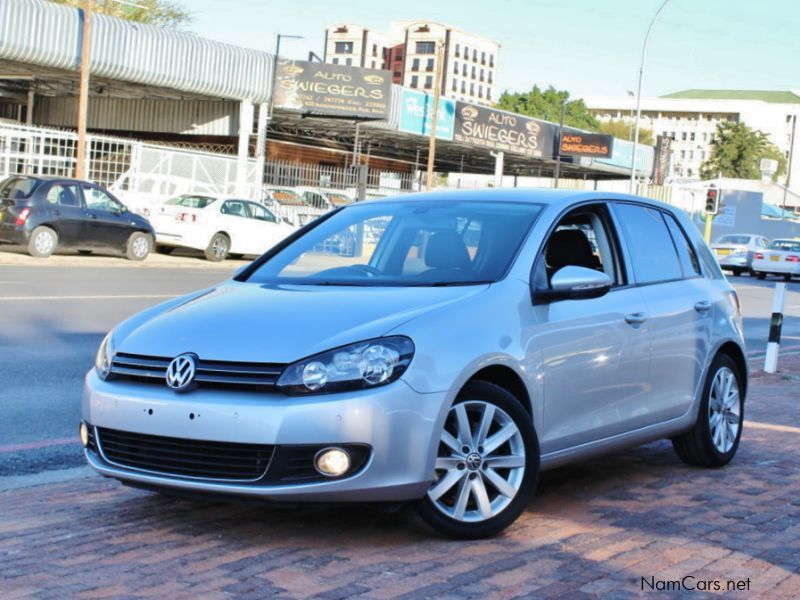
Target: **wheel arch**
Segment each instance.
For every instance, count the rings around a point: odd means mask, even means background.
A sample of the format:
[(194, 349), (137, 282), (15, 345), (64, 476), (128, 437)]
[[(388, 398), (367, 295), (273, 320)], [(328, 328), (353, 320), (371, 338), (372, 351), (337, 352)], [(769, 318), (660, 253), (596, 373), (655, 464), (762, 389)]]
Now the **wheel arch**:
[(528, 414), (533, 416), (533, 408), (529, 391), (520, 375), (514, 370), (508, 366), (496, 364), (482, 368), (471, 376), (464, 384), (462, 388), (471, 382), (476, 381), (484, 381), (498, 386), (506, 390), (519, 400)]
[(746, 357), (741, 347), (736, 343), (732, 341), (727, 341), (720, 346), (716, 352), (715, 357), (721, 354), (727, 355), (736, 363), (739, 368), (742, 377), (743, 391), (743, 401), (745, 400), (748, 386), (748, 367)]

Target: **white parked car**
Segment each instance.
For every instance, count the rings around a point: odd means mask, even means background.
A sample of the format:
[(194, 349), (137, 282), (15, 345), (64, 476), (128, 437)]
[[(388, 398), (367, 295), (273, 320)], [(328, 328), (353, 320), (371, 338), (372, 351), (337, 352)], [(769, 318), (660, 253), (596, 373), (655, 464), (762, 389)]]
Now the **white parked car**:
[(733, 272), (736, 276), (751, 271), (754, 254), (768, 247), (769, 240), (763, 236), (754, 234), (726, 234), (718, 238), (711, 246), (722, 269)]
[(151, 214), (150, 220), (156, 232), (157, 251), (168, 253), (177, 246), (202, 250), (209, 261), (221, 261), (230, 255), (260, 255), (293, 232), (295, 228), (279, 219), (269, 210), (256, 202), (239, 199), (199, 195), (182, 195), (168, 201)]
[(794, 276), (800, 277), (800, 239), (776, 239), (771, 242), (766, 250), (755, 253), (753, 261), (752, 270), (759, 279), (763, 279), (769, 274), (782, 275), (787, 282)]

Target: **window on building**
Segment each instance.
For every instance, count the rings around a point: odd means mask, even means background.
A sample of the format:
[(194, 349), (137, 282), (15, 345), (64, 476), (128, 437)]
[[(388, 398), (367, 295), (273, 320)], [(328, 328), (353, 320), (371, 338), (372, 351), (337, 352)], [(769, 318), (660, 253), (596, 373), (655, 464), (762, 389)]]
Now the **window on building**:
[(470, 95), (473, 96), (475, 95), (475, 85), (474, 83), (470, 83)]
[(466, 62), (464, 65), (463, 63), (462, 74), (465, 78), (466, 77), (468, 73), (468, 68)]
[(476, 67), (473, 65), (471, 69), (471, 75), (474, 80), (476, 77)]
[(433, 85), (433, 76), (429, 75), (425, 77), (425, 89), (431, 89)]
[(686, 155), (686, 151), (685, 150), (681, 150), (680, 153), (680, 158), (683, 159), (684, 159)]
[(690, 150), (688, 154), (688, 158), (691, 160), (695, 159), (694, 158), (694, 151), (692, 150)]
[(686, 141), (687, 139), (687, 132), (683, 131), (681, 137), (682, 141)]
[(692, 168), (688, 168), (687, 171), (687, 177), (692, 177), (693, 175), (693, 170)]
[(481, 64), (486, 64), (486, 54), (485, 52), (481, 52)]
[(695, 132), (690, 132), (689, 136), (689, 140), (693, 142), (694, 140), (695, 142)]
[(457, 80), (455, 79), (453, 79), (451, 88), (453, 92), (457, 92), (458, 84)]
[(460, 44), (455, 44), (455, 51), (454, 53), (456, 57), (460, 57)]
[(707, 141), (708, 135), (707, 133), (703, 133), (702, 136), (702, 141), (705, 142)]
[(353, 54), (353, 42), (335, 42), (335, 53), (340, 54)]
[(454, 68), (453, 73), (456, 75), (460, 74), (459, 73), (459, 68), (458, 61), (454, 61)]
[(337, 57), (333, 57), (332, 60), (332, 64), (339, 64), (339, 59)]
[(417, 41), (416, 44), (416, 54), (435, 54), (436, 48), (435, 49), (436, 44), (432, 41)]
[(414, 58), (412, 61), (411, 71), (419, 71), (420, 67), (420, 61), (418, 58)]
[(489, 59), (489, 65), (490, 67), (494, 67), (494, 55), (492, 54), (490, 54)]
[(402, 72), (398, 70), (395, 70), (393, 73), (393, 77), (395, 78), (399, 78), (402, 76)]
[(467, 60), (469, 60), (469, 49), (466, 45), (464, 48), (464, 58)]
[(373, 60), (371, 63), (371, 67), (372, 69), (376, 69), (376, 61)]
[(351, 66), (352, 64), (352, 58), (347, 58), (345, 62), (345, 63), (347, 66)]
[(492, 71), (488, 71), (487, 76), (487, 80), (489, 84), (493, 83), (493, 78)]
[(478, 54), (477, 49), (473, 49), (473, 61), (476, 62), (478, 61)]
[(486, 93), (486, 97), (489, 101), (490, 100), (492, 99), (491, 88), (487, 87)]
[(434, 59), (432, 58), (428, 58), (430, 59), (427, 59), (426, 67), (426, 71), (430, 72), (434, 70)]
[(483, 86), (479, 85), (478, 90), (478, 96), (479, 98), (483, 98)]
[(372, 55), (373, 57), (377, 57), (378, 53), (378, 49), (377, 44), (373, 44), (372, 49)]
[(461, 84), (461, 93), (464, 94), (466, 93), (466, 82), (462, 81)]
[(418, 86), (418, 77), (417, 75), (413, 75), (411, 78), (410, 87), (415, 88), (419, 87)]
[(485, 73), (483, 68), (481, 68), (480, 71), (480, 81), (482, 82), (484, 81), (484, 77)]

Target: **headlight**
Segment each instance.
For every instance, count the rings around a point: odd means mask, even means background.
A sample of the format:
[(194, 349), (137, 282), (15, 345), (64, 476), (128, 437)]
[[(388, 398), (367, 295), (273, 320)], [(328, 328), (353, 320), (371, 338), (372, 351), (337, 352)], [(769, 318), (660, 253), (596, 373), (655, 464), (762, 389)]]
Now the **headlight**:
[(95, 365), (96, 372), (101, 379), (105, 380), (109, 374), (114, 353), (113, 335), (113, 331), (107, 334), (101, 343), (96, 354)]
[(414, 353), (414, 343), (408, 338), (400, 336), (373, 339), (349, 345), (318, 354), (289, 365), (283, 372), (278, 381), (277, 387), (288, 394), (321, 394), (349, 390), (369, 388), (387, 384), (399, 378), (409, 365)]

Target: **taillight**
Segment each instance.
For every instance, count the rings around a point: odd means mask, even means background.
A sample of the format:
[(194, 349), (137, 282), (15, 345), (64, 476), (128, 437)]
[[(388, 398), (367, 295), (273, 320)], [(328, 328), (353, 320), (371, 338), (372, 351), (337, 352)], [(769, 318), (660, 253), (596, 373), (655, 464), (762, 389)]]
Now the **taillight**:
[(17, 217), (15, 224), (18, 227), (24, 226), (30, 214), (30, 208), (25, 207), (21, 210)]
[(785, 259), (788, 262), (800, 262), (800, 257), (796, 255), (787, 255)]
[(754, 254), (754, 258), (760, 260), (764, 258), (764, 254), (760, 252), (757, 252)]
[(176, 218), (179, 222), (197, 222), (197, 215), (192, 213), (179, 213)]

